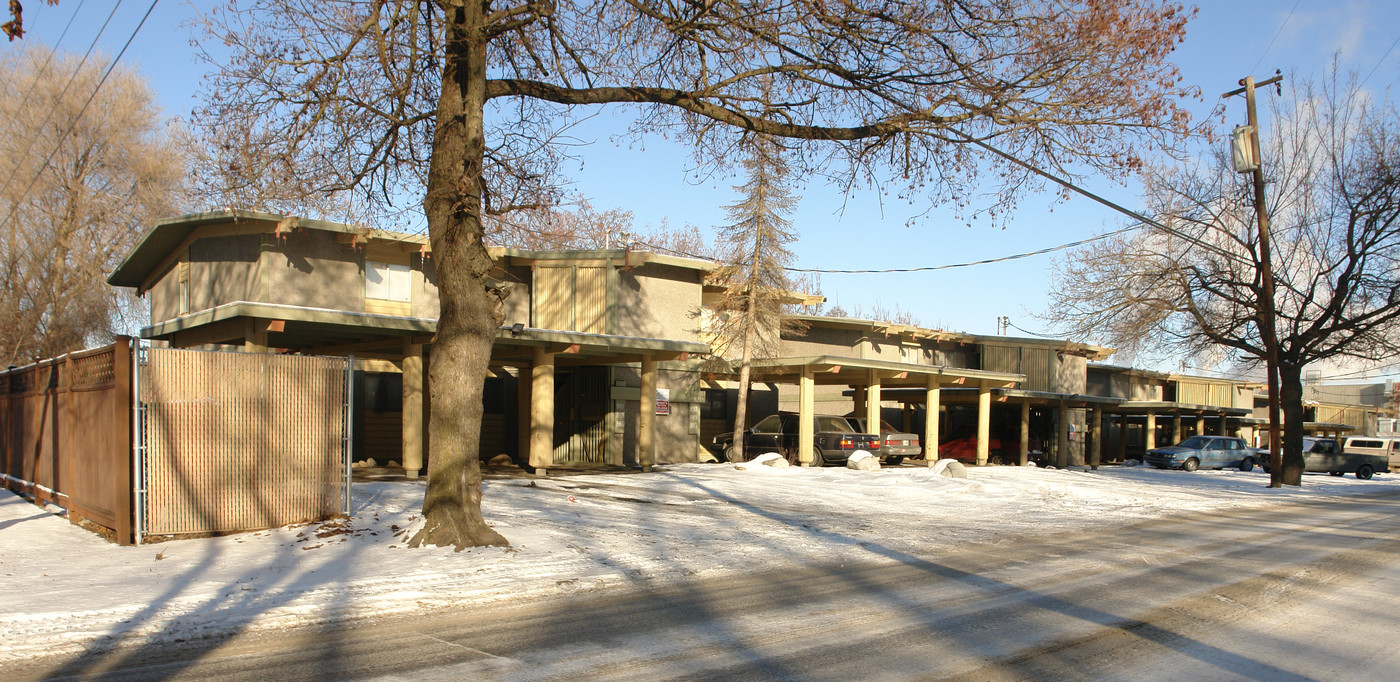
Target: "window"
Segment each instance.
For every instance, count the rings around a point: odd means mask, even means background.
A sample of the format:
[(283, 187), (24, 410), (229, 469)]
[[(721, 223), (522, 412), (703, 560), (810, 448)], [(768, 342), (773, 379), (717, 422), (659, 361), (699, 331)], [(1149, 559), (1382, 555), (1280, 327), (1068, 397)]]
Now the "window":
[(405, 302), (411, 302), (412, 279), (410, 266), (369, 261), (365, 263), (365, 298), (372, 299)]
[(781, 433), (781, 419), (779, 415), (771, 415), (756, 423), (752, 428), (753, 433)]

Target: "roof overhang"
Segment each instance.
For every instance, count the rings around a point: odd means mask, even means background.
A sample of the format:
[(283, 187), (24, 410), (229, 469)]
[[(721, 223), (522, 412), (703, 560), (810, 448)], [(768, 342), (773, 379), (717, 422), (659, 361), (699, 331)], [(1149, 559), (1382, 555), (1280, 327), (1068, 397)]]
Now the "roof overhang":
[(1150, 414), (1176, 416), (1185, 416), (1189, 415), (1200, 416), (1208, 415), (1234, 417), (1250, 417), (1253, 413), (1252, 409), (1161, 401), (1124, 401), (1119, 407), (1117, 411), (1125, 414)]
[(809, 371), (816, 383), (823, 385), (867, 386), (878, 380), (882, 387), (899, 388), (926, 388), (931, 380), (939, 386), (958, 385), (976, 386), (983, 382), (998, 387), (1008, 387), (1024, 381), (1025, 375), (932, 365), (925, 365), (879, 360), (834, 356), (809, 356), (789, 358), (763, 358), (752, 361), (751, 365), (763, 380), (783, 380), (794, 381)]
[[(168, 341), (179, 347), (213, 344), (241, 344), (252, 336), (265, 334), (268, 347), (325, 355), (402, 355), (407, 344), (432, 344), (438, 320), (275, 304), (234, 302), (144, 328), (141, 337)], [(498, 328), (493, 349), (493, 362), (508, 364), (530, 361), (537, 347), (556, 355), (557, 364), (603, 364), (639, 361), (643, 356), (659, 360), (682, 360), (709, 353), (709, 346), (695, 342), (507, 326)]]

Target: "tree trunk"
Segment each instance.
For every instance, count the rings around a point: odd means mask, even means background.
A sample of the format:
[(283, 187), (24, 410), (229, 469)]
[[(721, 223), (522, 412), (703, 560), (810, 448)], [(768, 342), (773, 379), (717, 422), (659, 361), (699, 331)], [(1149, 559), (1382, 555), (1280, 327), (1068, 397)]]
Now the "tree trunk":
[(749, 311), (752, 310), (752, 301), (750, 298), (749, 307), (745, 314), (746, 318), (741, 350), (741, 359), (734, 431), (733, 435), (731, 461), (741, 462), (746, 461), (746, 452), (743, 438), (748, 418), (747, 411), (750, 386), (753, 332), (751, 315)]
[(507, 540), (487, 526), (481, 513), (481, 477), (479, 443), (483, 409), (482, 392), (495, 335), (503, 318), (502, 297), (487, 284), (492, 262), (484, 244), (481, 218), (483, 181), (486, 44), (483, 3), (469, 1), (454, 7), (447, 3), (447, 33), (442, 84), (434, 136), (434, 152), (427, 182), (425, 207), (440, 296), (440, 315), (430, 365), (431, 412), (428, 480), (423, 509), (426, 525), (411, 538), (409, 545), (453, 546), (459, 551), (467, 546), (508, 545)]
[(1303, 366), (1281, 360), (1279, 363), (1280, 407), (1283, 416), (1284, 428), (1281, 441), (1283, 453), (1282, 471), (1282, 484), (1300, 486), (1305, 464), (1302, 450), (1304, 423), (1303, 391), (1301, 379)]

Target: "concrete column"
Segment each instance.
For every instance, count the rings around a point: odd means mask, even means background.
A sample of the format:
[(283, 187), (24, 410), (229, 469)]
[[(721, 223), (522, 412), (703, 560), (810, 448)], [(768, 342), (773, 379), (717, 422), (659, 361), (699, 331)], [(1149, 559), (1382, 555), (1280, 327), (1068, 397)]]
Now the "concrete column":
[(905, 432), (912, 432), (913, 426), (913, 404), (907, 401), (902, 404), (902, 422), (901, 429)]
[(855, 386), (853, 389), (853, 404), (852, 415), (859, 417), (867, 417), (867, 406), (868, 402), (867, 398), (868, 392), (866, 386)]
[(1020, 408), (1020, 435), (1018, 461), (1019, 466), (1026, 466), (1029, 456), (1030, 418), (1030, 405), (1028, 401), (1022, 401)]
[[(413, 479), (417, 478), (423, 466), (423, 388), (424, 383), (423, 364), (423, 346), (419, 344), (405, 344), (402, 365), (402, 407), (401, 420), (402, 442), (402, 465), (406, 478)], [(485, 459), (488, 453), (480, 453)]]
[(655, 464), (654, 426), (655, 422), (657, 378), (657, 364), (654, 356), (643, 356), (641, 366), (640, 408), (638, 426), (638, 460), (644, 472), (650, 472)]
[(928, 466), (932, 466), (939, 458), (938, 449), (940, 436), (939, 429), (939, 422), (941, 407), (941, 388), (936, 377), (928, 376), (926, 386), (926, 411), (923, 438), (924, 457)]
[(808, 466), (818, 464), (815, 460), (814, 425), (815, 403), (815, 386), (813, 370), (809, 367), (804, 367), (799, 382), (799, 409), (798, 452), (799, 463)]
[(1116, 445), (1118, 462), (1126, 461), (1126, 450), (1128, 427), (1128, 419), (1126, 414), (1118, 415), (1119, 429), (1117, 442)]
[(1239, 436), (1245, 440), (1248, 445), (1254, 448), (1254, 430), (1252, 426), (1241, 424)]
[(1196, 435), (1205, 435), (1206, 431), (1206, 418), (1202, 415), (1198, 415), (1196, 422)]
[(1055, 460), (1057, 466), (1062, 468), (1068, 466), (1070, 459), (1070, 445), (1069, 434), (1070, 418), (1068, 405), (1063, 401), (1058, 405), (1057, 414), (1057, 446)]
[(986, 464), (989, 457), (991, 389), (987, 382), (981, 381), (978, 388), (978, 422), (977, 429), (976, 464), (981, 466)]
[(1145, 449), (1151, 449), (1156, 447), (1156, 414), (1149, 412), (1146, 416)]
[(877, 372), (870, 370), (868, 379), (870, 383), (867, 394), (867, 405), (865, 416), (868, 432), (878, 435), (880, 434), (881, 410), (881, 378)]
[(1182, 420), (1180, 414), (1175, 414), (1173, 417), (1173, 427), (1172, 444), (1180, 443), (1184, 440), (1182, 432)]
[(1101, 407), (1093, 407), (1089, 413), (1089, 436), (1091, 440), (1091, 444), (1088, 463), (1091, 469), (1097, 469), (1101, 462), (1103, 429), (1102, 424), (1103, 413)]
[(1226, 414), (1221, 414), (1218, 419), (1218, 435), (1225, 436), (1231, 435), (1228, 432), (1228, 420)]
[(543, 348), (535, 347), (533, 351), (531, 372), (530, 435), (528, 460), (536, 475), (546, 475), (548, 466), (552, 466), (554, 414), (554, 354), (545, 352)]

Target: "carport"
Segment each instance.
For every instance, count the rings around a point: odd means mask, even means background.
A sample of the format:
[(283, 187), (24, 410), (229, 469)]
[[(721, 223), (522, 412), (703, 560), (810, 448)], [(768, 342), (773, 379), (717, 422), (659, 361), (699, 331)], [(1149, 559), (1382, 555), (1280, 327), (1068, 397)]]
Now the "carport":
[[(430, 352), (438, 320), (239, 301), (148, 327), (141, 332), (144, 338), (165, 341), (175, 348), (217, 344), (242, 346), (246, 352), (272, 352), (281, 350), (320, 355), (350, 355), (390, 363), (403, 374), (402, 399), (403, 468), (407, 476), (415, 478), (423, 467), (427, 423), (425, 353)], [(707, 345), (694, 342), (539, 329), (517, 325), (498, 329), (490, 363), (494, 367), (513, 367), (519, 369), (518, 435), (521, 453), (528, 453), (528, 464), (543, 475), (553, 463), (555, 373), (556, 367), (640, 363), (640, 397), (644, 402), (656, 395), (657, 363), (710, 352)], [(654, 410), (641, 409), (637, 436), (638, 460), (645, 469), (655, 463)]]
[(1126, 456), (1126, 435), (1128, 420), (1139, 418), (1144, 419), (1144, 451), (1157, 447), (1158, 418), (1170, 418), (1172, 422), (1171, 445), (1184, 440), (1183, 429), (1183, 420), (1190, 419), (1194, 421), (1194, 434), (1205, 434), (1210, 421), (1215, 420), (1218, 435), (1238, 435), (1242, 428), (1251, 427), (1255, 421), (1251, 409), (1160, 401), (1123, 401), (1113, 412), (1120, 424), (1117, 452), (1120, 459)]
[(925, 458), (931, 462), (936, 460), (939, 437), (938, 410), (944, 388), (963, 387), (975, 392), (978, 406), (978, 464), (987, 461), (992, 391), (1013, 386), (1024, 380), (1024, 375), (1008, 373), (835, 356), (812, 356), (808, 357), (757, 359), (751, 365), (762, 374), (763, 380), (778, 383), (796, 383), (799, 388), (799, 462), (811, 464), (814, 441), (813, 426), (815, 387), (819, 385), (849, 386), (855, 395), (854, 413), (864, 415), (867, 424), (880, 424), (880, 402), (888, 397), (883, 393), (887, 388), (906, 394), (913, 392), (928, 406), (921, 438), (925, 444)]

